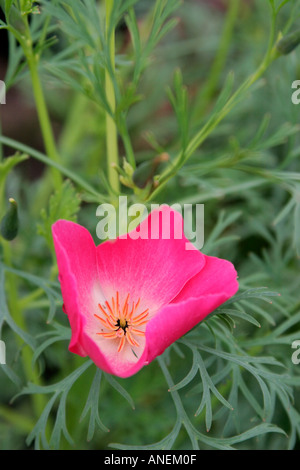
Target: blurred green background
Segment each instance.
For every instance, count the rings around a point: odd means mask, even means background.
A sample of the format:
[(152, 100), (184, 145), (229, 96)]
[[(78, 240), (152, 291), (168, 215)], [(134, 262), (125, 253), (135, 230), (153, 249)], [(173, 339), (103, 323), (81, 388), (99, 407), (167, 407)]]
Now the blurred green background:
[[(179, 391), (180, 401), (192, 423), (204, 437), (199, 439), (200, 448), (209, 449), (226, 445), (244, 449), (299, 449), (300, 422), (299, 405), (300, 366), (292, 363), (292, 342), (300, 339), (299, 267), (300, 245), (300, 157), (299, 125), (300, 107), (291, 103), (292, 83), (300, 79), (299, 48), (290, 54), (277, 59), (255, 85), (164, 188), (156, 203), (205, 203), (205, 253), (232, 261), (237, 269), (242, 292), (267, 286), (268, 291), (281, 294), (264, 298), (261, 290), (240, 298), (231, 313), (218, 311), (163, 356), (175, 384), (184, 378), (193, 365), (193, 351), (187, 340), (204, 347), (200, 352), (209, 378), (201, 370)], [(27, 383), (22, 364), (23, 349), (29, 349), (6, 320), (0, 333), (7, 346), (7, 366), (0, 366), (0, 450), (34, 447), (33, 437), (42, 435), (44, 428), (48, 437), (57, 418), (66, 415), (67, 427), (74, 441), (73, 446), (62, 436), (59, 448), (106, 449), (111, 442), (133, 448), (158, 442), (170, 433), (179, 415), (177, 397), (168, 393), (169, 386), (156, 360), (130, 379), (117, 380), (98, 374), (93, 364), (74, 383), (67, 394), (66, 408), (57, 408), (66, 386), (65, 378), (86, 361), (67, 352), (69, 329), (66, 315), (62, 311), (58, 282), (50, 277), (56, 272), (48, 226), (49, 200), (53, 192), (46, 166), (36, 159), (30, 157), (11, 171), (7, 179), (1, 213), (5, 213), (8, 198), (13, 197), (19, 204), (19, 235), (11, 244), (11, 265), (18, 273), (8, 272), (2, 285), (0, 305), (3, 313), (13, 292), (23, 301), (22, 325), (38, 347), (48, 338), (53, 340), (41, 352), (37, 360), (41, 386), (60, 383), (34, 401), (29, 393), (10, 401)], [(237, 1), (238, 9), (229, 18), (227, 1), (187, 0), (173, 15), (179, 23), (157, 44), (136, 91), (143, 98), (130, 108), (127, 118), (128, 130), (138, 165), (152, 159), (159, 153), (167, 152), (172, 160), (178, 151), (180, 130), (165, 88), (173, 86), (174, 71), (180, 67), (187, 91), (189, 104), (188, 121), (190, 136), (207, 122), (230, 71), (234, 72), (234, 89), (256, 70), (266, 51), (271, 20), (269, 1)], [(59, 154), (65, 167), (80, 175), (101, 192), (105, 194), (105, 112), (96, 102), (76, 90), (77, 72), (71, 71), (72, 80), (57, 73), (59, 55), (73, 40), (55, 18), (51, 22), (57, 41), (43, 53), (40, 72)], [(5, 104), (0, 107), (2, 135), (45, 153), (32, 92), (29, 74), (21, 58), (17, 75), (12, 74)], [(68, 204), (78, 211), (77, 220), (90, 230), (96, 241), (96, 209), (101, 200), (95, 200), (75, 184), (75, 189), (66, 186), (64, 197)], [(118, 76), (123, 78), (124, 93), (130, 82), (133, 53), (126, 21), (121, 21), (116, 32)], [(299, 29), (299, 10), (292, 0), (284, 6), (278, 16), (277, 32), (292, 24), (291, 31)], [(193, 448), (192, 431), (183, 426), (175, 439), (174, 449)], [(6, 31), (0, 32), (1, 55), (0, 80), (6, 80), (8, 45)], [(79, 420), (91, 389), (93, 406), (99, 407), (100, 422), (89, 421), (88, 415)], [(141, 31), (146, 27), (146, 20), (151, 2), (141, 0), (135, 5)], [(57, 391), (57, 399), (49, 412), (48, 426), (41, 411)], [(211, 393), (198, 416), (194, 416), (209, 384)], [(229, 410), (215, 392), (214, 386), (233, 405), (234, 411)], [(266, 432), (268, 424), (276, 426), (287, 433)], [(15, 153), (8, 145), (3, 145), (5, 158)], [(210, 412), (213, 418), (210, 432), (205, 431)], [(125, 155), (124, 142), (119, 140), (120, 157)], [(249, 431), (245, 438), (225, 441)], [(26, 444), (26, 437), (33, 429), (34, 433)], [(266, 425), (251, 434), (250, 429)], [(210, 351), (223, 351), (225, 355), (214, 354)], [(272, 361), (264, 362), (263, 357), (273, 357)], [(123, 186), (124, 195), (132, 192)], [(165, 442), (167, 449), (173, 439)]]

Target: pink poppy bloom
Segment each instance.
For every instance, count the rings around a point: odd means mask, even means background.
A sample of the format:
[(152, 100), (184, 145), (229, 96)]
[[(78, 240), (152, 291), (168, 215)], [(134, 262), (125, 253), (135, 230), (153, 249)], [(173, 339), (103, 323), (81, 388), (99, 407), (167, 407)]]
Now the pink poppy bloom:
[[(72, 332), (69, 350), (81, 356), (89, 356), (100, 369), (120, 377), (127, 377), (133, 375), (159, 355), (170, 345), (200, 322), (210, 313), (236, 293), (238, 289), (237, 274), (233, 266), (229, 261), (205, 255), (195, 249), (183, 234), (178, 238), (178, 226), (182, 231), (183, 219), (179, 213), (165, 205), (152, 212), (139, 226), (134, 233), (140, 233), (140, 238), (134, 237), (133, 232), (95, 246), (92, 236), (84, 227), (72, 222), (60, 220), (53, 225), (53, 235), (65, 312), (68, 316)], [(168, 227), (169, 233), (166, 238), (162, 221), (169, 217)], [(145, 239), (147, 232), (149, 237)]]

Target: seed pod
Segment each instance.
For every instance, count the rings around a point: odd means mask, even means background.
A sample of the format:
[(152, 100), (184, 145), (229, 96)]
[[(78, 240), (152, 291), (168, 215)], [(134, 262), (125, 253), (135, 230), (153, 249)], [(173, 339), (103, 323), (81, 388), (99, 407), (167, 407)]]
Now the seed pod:
[(293, 51), (300, 43), (300, 30), (298, 30), (283, 37), (277, 44), (277, 50), (283, 55), (287, 55)]
[(10, 205), (0, 224), (0, 232), (3, 238), (9, 241), (11, 241), (17, 236), (18, 230), (18, 210), (16, 201), (12, 198), (10, 198), (9, 201)]

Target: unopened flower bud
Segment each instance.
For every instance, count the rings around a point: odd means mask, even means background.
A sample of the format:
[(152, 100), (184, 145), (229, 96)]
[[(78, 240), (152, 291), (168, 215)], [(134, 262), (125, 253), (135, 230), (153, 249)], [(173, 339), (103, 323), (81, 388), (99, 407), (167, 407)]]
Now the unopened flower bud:
[(1, 236), (5, 239), (9, 241), (11, 241), (17, 236), (18, 230), (18, 210), (16, 201), (12, 198), (10, 198), (9, 201), (10, 205), (0, 224), (0, 230)]
[(279, 41), (276, 46), (277, 50), (283, 55), (287, 55), (293, 51), (300, 43), (300, 30), (299, 30), (285, 36), (281, 39)]

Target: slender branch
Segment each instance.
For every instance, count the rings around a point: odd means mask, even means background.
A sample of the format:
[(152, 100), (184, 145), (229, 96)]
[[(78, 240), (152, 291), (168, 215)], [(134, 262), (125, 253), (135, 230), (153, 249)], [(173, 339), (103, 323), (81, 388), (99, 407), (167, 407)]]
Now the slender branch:
[[(19, 298), (17, 282), (13, 274), (7, 272), (7, 284), (8, 302), (9, 310), (15, 322), (23, 331), (27, 330), (23, 313), (19, 303)], [(22, 346), (22, 362), (25, 375), (27, 380), (39, 385), (41, 384), (40, 378), (36, 367), (32, 368), (32, 353), (27, 345), (24, 346), (23, 340), (16, 334), (16, 339), (20, 348)], [(35, 416), (39, 417), (45, 406), (45, 398), (41, 395), (36, 394), (32, 396), (32, 402)], [(11, 244), (5, 240), (1, 239), (5, 264), (12, 267), (12, 255)]]
[[(35, 101), (40, 124), (42, 134), (46, 151), (50, 159), (59, 164), (60, 159), (56, 149), (56, 145), (49, 116), (44, 96), (38, 72), (38, 58), (31, 49), (30, 53), (27, 56), (27, 60), (30, 72)], [(53, 182), (56, 189), (60, 189), (62, 182), (62, 177), (60, 172), (56, 168), (51, 168), (53, 178)]]
[(100, 193), (87, 182), (82, 178), (71, 170), (52, 160), (42, 153), (28, 146), (8, 137), (0, 136), (0, 143), (11, 147), (15, 149), (25, 153), (47, 165), (56, 169), (62, 174), (69, 178), (83, 189), (100, 200), (108, 200), (106, 196)]
[(202, 116), (205, 109), (215, 92), (223, 69), (226, 61), (231, 43), (232, 36), (238, 15), (240, 6), (240, 0), (230, 0), (225, 22), (219, 44), (220, 44), (210, 72), (209, 76), (203, 89), (197, 98), (197, 101), (195, 105), (195, 116), (198, 118)]
[(191, 441), (194, 450), (199, 450), (197, 439), (197, 435), (198, 433), (191, 424), (188, 418), (185, 410), (182, 404), (179, 393), (175, 390), (172, 390), (172, 387), (174, 387), (174, 383), (162, 356), (159, 356), (157, 359), (165, 378), (169, 388), (177, 413), (178, 418), (185, 428), (188, 435)]
[(107, 101), (110, 107), (112, 114), (106, 112), (106, 136), (107, 158), (107, 164), (108, 178), (110, 185), (114, 192), (119, 193), (120, 187), (118, 174), (117, 173), (113, 166), (119, 164), (118, 149), (117, 127), (113, 116), (115, 112), (116, 104), (114, 86), (111, 75), (115, 70), (115, 32), (114, 28), (111, 24), (111, 20), (114, 4), (114, 0), (106, 0), (106, 37), (109, 53), (109, 63), (105, 72), (105, 89)]
[[(50, 159), (59, 164), (60, 159), (56, 148), (56, 144), (48, 111), (38, 71), (38, 66), (41, 55), (35, 52), (27, 15), (22, 16), (23, 26), (22, 24), (23, 31), (21, 33), (11, 25), (8, 25), (8, 29), (15, 37), (20, 44), (23, 50), (29, 68), (36, 107), (46, 152)], [(61, 187), (63, 180), (62, 176), (58, 170), (54, 168), (51, 168), (53, 183), (57, 190)], [(44, 30), (40, 38), (40, 42), (46, 37), (46, 31)], [(20, 8), (24, 8), (23, 2)], [(48, 25), (48, 17), (45, 24)]]
[(217, 114), (210, 119), (208, 121), (198, 133), (193, 137), (184, 153), (180, 152), (175, 159), (171, 167), (166, 170), (161, 176), (159, 180), (159, 186), (149, 196), (148, 201), (155, 199), (164, 187), (165, 185), (178, 171), (182, 167), (195, 151), (207, 138), (225, 117), (227, 116), (240, 100), (241, 96), (256, 82), (261, 78), (270, 65), (279, 55), (274, 44), (276, 28), (276, 14), (272, 14), (272, 20), (270, 36), (267, 51), (260, 65), (254, 73), (250, 75), (236, 91)]

